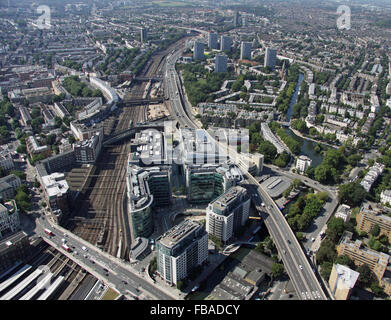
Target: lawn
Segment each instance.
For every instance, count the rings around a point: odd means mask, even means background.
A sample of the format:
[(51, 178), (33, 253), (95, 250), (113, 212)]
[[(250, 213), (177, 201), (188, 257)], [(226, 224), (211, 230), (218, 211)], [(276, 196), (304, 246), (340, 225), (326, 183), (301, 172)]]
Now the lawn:
[(106, 292), (104, 296), (103, 296), (101, 300), (115, 300), (119, 295), (119, 293), (110, 288), (106, 291)]

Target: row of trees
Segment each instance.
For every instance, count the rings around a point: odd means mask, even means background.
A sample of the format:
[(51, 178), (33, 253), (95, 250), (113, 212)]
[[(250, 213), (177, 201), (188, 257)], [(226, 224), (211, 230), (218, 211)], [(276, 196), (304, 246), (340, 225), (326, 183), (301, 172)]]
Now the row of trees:
[(101, 97), (103, 96), (100, 90), (98, 89), (93, 90), (89, 88), (87, 84), (81, 82), (78, 76), (70, 76), (66, 78), (65, 78), (63, 82), (63, 84), (66, 90), (72, 95), (76, 97)]
[(309, 227), (314, 218), (318, 216), (322, 209), (324, 204), (328, 198), (328, 194), (325, 192), (321, 192), (317, 194), (310, 193), (304, 196), (299, 197), (295, 203), (291, 206), (287, 215), (287, 220), (293, 231), (303, 231)]
[(356, 166), (361, 159), (361, 156), (356, 153), (356, 150), (342, 146), (338, 149), (328, 149), (326, 152), (321, 164), (315, 168), (313, 167), (309, 167), (306, 172), (307, 176), (318, 181), (323, 184), (335, 184), (341, 182), (341, 176), (345, 169), (347, 165)]

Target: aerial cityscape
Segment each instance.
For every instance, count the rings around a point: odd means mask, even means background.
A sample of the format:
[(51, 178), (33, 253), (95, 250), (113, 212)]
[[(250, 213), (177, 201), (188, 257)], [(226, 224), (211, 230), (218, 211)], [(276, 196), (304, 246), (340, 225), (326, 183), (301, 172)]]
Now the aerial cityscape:
[[(262, 301), (391, 300), (391, 0), (44, 0), (0, 0), (0, 289), (0, 300), (101, 300), (194, 301), (194, 315), (211, 314), (239, 315), (240, 301)], [(180, 308), (164, 309), (164, 304), (151, 304), (150, 314), (184, 316), (191, 311)], [(229, 301), (225, 308), (219, 301)]]

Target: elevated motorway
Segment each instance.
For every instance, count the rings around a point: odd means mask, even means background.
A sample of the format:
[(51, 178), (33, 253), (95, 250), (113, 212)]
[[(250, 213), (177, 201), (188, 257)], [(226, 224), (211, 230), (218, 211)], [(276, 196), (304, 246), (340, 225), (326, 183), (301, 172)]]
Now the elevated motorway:
[[(265, 210), (260, 212), (267, 228), (276, 245), (287, 272), (300, 299), (305, 300), (326, 300), (327, 298), (308, 260), (295, 236), (278, 207), (272, 199), (253, 176), (245, 169), (241, 163), (239, 166), (248, 179), (258, 197), (258, 206), (260, 209), (262, 200), (265, 205)], [(190, 108), (186, 108), (186, 103), (181, 89), (179, 78), (175, 69), (175, 62), (182, 52), (178, 51), (167, 59), (167, 64), (165, 82), (167, 93), (170, 98), (171, 107), (174, 111), (174, 115), (183, 126), (191, 128), (198, 129), (198, 125), (192, 119)], [(216, 141), (216, 142), (224, 151), (227, 147)], [(232, 154), (239, 158), (236, 150), (231, 149)]]
[[(179, 299), (173, 293), (168, 290), (158, 287), (142, 275), (138, 274), (129, 264), (99, 249), (63, 228), (53, 223), (51, 225), (46, 221), (40, 219), (37, 234), (42, 236), (43, 240), (80, 266), (86, 270), (95, 277), (103, 282), (108, 284), (113, 287), (122, 294), (134, 299), (163, 300), (168, 300)], [(72, 252), (67, 252), (61, 247), (62, 243), (62, 236), (66, 239), (68, 246), (72, 248)], [(43, 230), (48, 227), (56, 236), (48, 236)], [(83, 247), (88, 248), (83, 251)], [(67, 234), (66, 238), (64, 234)]]

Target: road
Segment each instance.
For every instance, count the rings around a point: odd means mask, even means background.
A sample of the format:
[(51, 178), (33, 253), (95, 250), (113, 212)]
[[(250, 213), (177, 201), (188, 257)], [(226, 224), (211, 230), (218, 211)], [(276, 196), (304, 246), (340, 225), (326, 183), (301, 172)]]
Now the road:
[[(78, 237), (65, 229), (53, 224), (49, 224), (46, 219), (42, 218), (37, 221), (36, 233), (40, 236), (47, 242), (59, 250), (104, 283), (108, 283), (122, 294), (128, 296), (139, 299), (156, 300), (172, 300), (178, 298), (173, 294), (164, 289), (162, 290), (146, 278), (144, 274), (139, 274), (128, 264), (100, 250), (94, 246)], [(61, 247), (62, 244), (63, 238), (72, 251), (71, 253), (66, 253)], [(50, 236), (43, 232), (44, 228), (50, 229), (55, 235)], [(82, 250), (84, 246), (87, 250)]]
[[(239, 166), (246, 176), (248, 180), (255, 190), (257, 201), (257, 209), (263, 208), (261, 205), (262, 201), (266, 206), (260, 213), (264, 219), (269, 232), (275, 243), (283, 261), (285, 267), (300, 298), (304, 300), (326, 300), (327, 298), (322, 289), (309, 262), (300, 245), (281, 212), (274, 202), (253, 176), (249, 174), (245, 168), (239, 164)], [(171, 56), (167, 58), (167, 64), (165, 82), (172, 108), (174, 112), (173, 116), (177, 118), (180, 124), (185, 127), (194, 128), (199, 128), (195, 121), (191, 120), (191, 107), (186, 107), (186, 103), (182, 95), (182, 89), (179, 83), (179, 77), (176, 72), (175, 67), (175, 61), (181, 55), (181, 51), (177, 51)], [(239, 159), (237, 151), (231, 149), (231, 155), (236, 155), (235, 159)], [(226, 150), (226, 146), (223, 147), (220, 142), (216, 142), (222, 150)]]
[[(292, 179), (300, 179), (305, 185), (321, 192), (325, 192), (329, 195), (329, 199), (324, 207), (325, 213), (320, 215), (314, 219), (312, 227), (305, 232), (303, 232), (308, 240), (315, 239), (318, 237), (321, 231), (328, 221), (338, 206), (338, 199), (335, 187), (331, 187), (325, 186), (320, 184), (316, 181), (298, 174), (287, 171), (272, 165), (263, 165), (268, 168), (275, 174), (280, 174)], [(313, 250), (312, 241), (308, 241), (303, 244), (307, 251), (309, 250)]]

